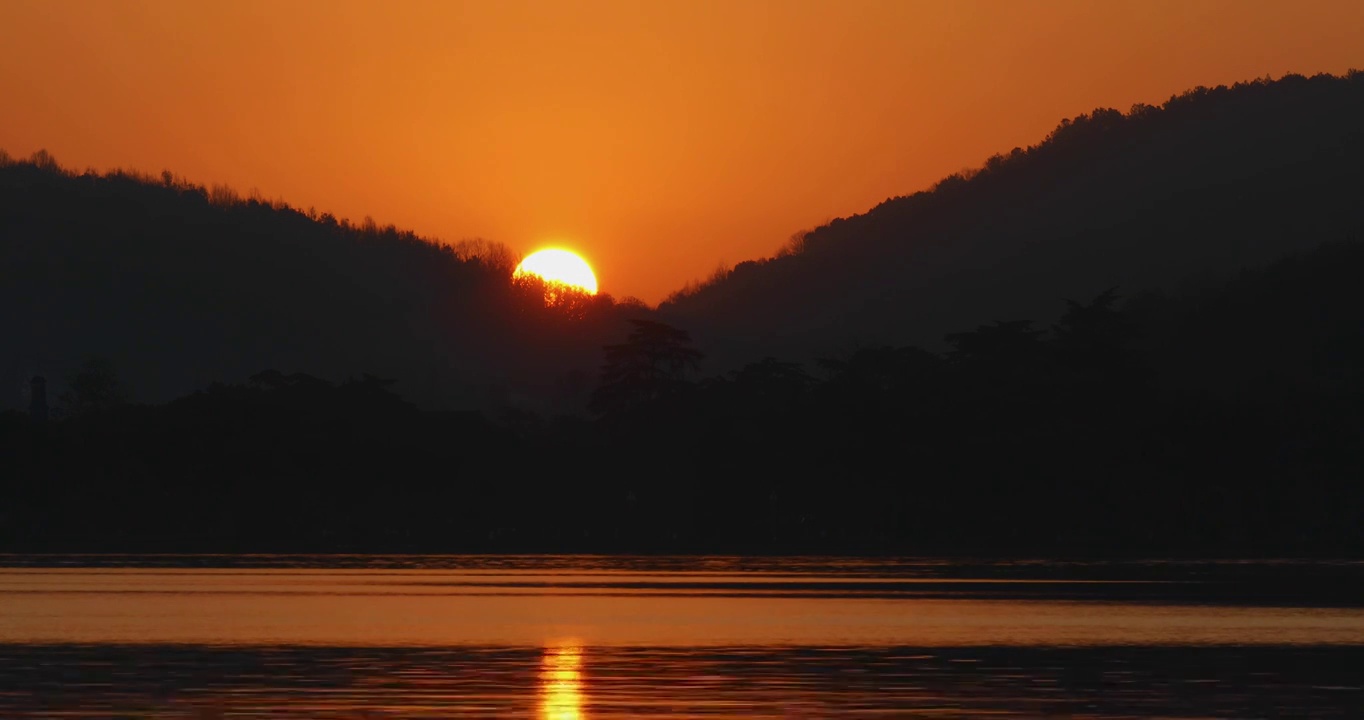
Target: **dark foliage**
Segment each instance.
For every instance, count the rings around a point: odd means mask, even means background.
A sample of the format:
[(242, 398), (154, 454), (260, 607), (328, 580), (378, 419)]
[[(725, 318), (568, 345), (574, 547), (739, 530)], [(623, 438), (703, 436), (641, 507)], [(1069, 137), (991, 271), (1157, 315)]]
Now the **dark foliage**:
[(593, 394), (590, 405), (593, 412), (620, 415), (647, 404), (675, 400), (685, 392), (688, 386), (688, 374), (698, 370), (702, 353), (692, 348), (689, 334), (660, 322), (636, 319), (631, 321), (633, 327), (625, 343), (608, 345), (604, 348), (605, 360), (598, 386)]
[[(1324, 249), (1206, 294), (1197, 305), (1166, 303), (1140, 320), (1109, 293), (1070, 306), (1060, 322), (1043, 332), (1024, 322), (993, 323), (950, 336), (953, 352), (942, 355), (911, 347), (873, 347), (822, 361), (815, 376), (798, 363), (766, 358), (726, 375), (697, 380), (689, 372), (698, 356), (683, 330), (639, 320), (624, 343), (607, 345), (593, 420), (514, 415), (493, 423), (479, 415), (418, 410), (391, 392), (391, 382), (371, 376), (336, 384), (305, 375), (265, 371), (241, 386), (217, 386), (161, 407), (112, 404), (46, 424), (15, 413), (0, 417), (0, 474), (17, 480), (3, 486), (0, 550), (595, 551), (714, 551), (1044, 554), (1364, 555), (1364, 390), (1226, 379), (1222, 393), (1161, 369), (1136, 339), (1153, 333), (1189, 339), (1172, 317), (1211, 318), (1236, 328), (1241, 297), (1271, 302), (1339, 296), (1343, 289), (1309, 268), (1353, 263), (1338, 278), (1354, 292), (1353, 338), (1364, 320), (1355, 273), (1364, 271), (1364, 245)], [(1191, 353), (1234, 348), (1255, 338), (1224, 332), (1184, 346)]]

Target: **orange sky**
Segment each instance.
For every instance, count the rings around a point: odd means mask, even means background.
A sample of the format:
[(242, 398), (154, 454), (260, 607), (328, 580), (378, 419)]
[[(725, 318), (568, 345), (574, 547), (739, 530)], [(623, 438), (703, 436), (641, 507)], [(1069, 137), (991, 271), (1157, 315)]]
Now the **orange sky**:
[(1000, 151), (1036, 142), (1061, 119), (1104, 106), (1158, 103), (1187, 88), (1295, 72), (1306, 74), (1364, 68), (1364, 3), (1359, 0), (982, 1), (836, 0), (432, 1), (271, 0), (263, 2), (0, 0), (0, 147), (16, 157), (46, 147), (66, 166), (173, 171), (197, 183), (221, 183), (359, 220), (366, 215), (445, 240), (482, 236), (525, 251), (550, 242), (577, 248), (595, 266), (604, 291), (654, 301), (716, 266), (771, 254), (791, 233), (914, 191)]

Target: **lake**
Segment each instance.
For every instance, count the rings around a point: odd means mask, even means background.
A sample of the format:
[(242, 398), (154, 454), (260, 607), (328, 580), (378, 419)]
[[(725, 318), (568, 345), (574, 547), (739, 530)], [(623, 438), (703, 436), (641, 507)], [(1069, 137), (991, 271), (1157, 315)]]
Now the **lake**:
[(1352, 562), (993, 562), (910, 559), (517, 556), (0, 556), (0, 718), (593, 718), (1063, 717), (1132, 718), (1359, 717), (1364, 709), (1364, 564)]

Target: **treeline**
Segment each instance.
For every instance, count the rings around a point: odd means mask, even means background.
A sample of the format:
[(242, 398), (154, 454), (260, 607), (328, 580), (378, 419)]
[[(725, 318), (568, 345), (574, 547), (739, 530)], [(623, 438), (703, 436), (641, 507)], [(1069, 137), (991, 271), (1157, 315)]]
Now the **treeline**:
[[(109, 367), (88, 365), (65, 418), (43, 424), (16, 412), (0, 416), (1, 508), (0, 551), (583, 552), (802, 552), (1113, 555), (1358, 556), (1364, 552), (1364, 389), (1302, 385), (1272, 374), (1214, 389), (1186, 382), (1153, 360), (1148, 341), (1159, 313), (1136, 314), (1108, 292), (1068, 305), (1056, 323), (996, 322), (946, 336), (942, 354), (907, 346), (867, 347), (810, 365), (767, 358), (720, 376), (700, 376), (701, 353), (684, 330), (653, 320), (636, 319), (625, 336), (603, 348), (587, 417), (510, 413), (500, 416), (417, 409), (374, 375), (333, 384), (307, 375), (263, 371), (242, 385), (218, 385), (159, 407), (121, 403)], [(1228, 297), (1260, 284), (1297, 292), (1280, 270), (1240, 281)], [(1298, 261), (1342, 262), (1340, 254)]]

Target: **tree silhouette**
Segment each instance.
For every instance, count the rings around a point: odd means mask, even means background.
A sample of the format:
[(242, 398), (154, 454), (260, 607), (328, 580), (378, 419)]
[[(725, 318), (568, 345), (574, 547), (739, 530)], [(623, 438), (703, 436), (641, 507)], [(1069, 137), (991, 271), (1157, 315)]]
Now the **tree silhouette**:
[(945, 339), (952, 347), (949, 357), (954, 363), (993, 368), (1016, 367), (1031, 365), (1037, 358), (1042, 332), (1034, 329), (1030, 320), (996, 321), (992, 324), (979, 326), (973, 331), (946, 334)]
[(1126, 313), (1116, 307), (1118, 296), (1113, 288), (1100, 294), (1087, 304), (1067, 299), (1067, 310), (1052, 328), (1055, 359), (1059, 367), (1073, 374), (1078, 379), (1113, 382), (1121, 380), (1136, 381), (1142, 377), (1141, 359), (1135, 349), (1138, 333), (1137, 325)]
[(60, 397), (60, 403), (65, 414), (72, 417), (103, 411), (126, 402), (125, 390), (115, 371), (112, 361), (102, 356), (89, 355), (84, 358), (79, 369), (68, 381), (68, 389)]
[(811, 383), (811, 378), (805, 371), (801, 364), (779, 360), (769, 356), (758, 362), (748, 364), (733, 374), (733, 381), (737, 386), (756, 398), (767, 400), (780, 400), (796, 396), (805, 391)]
[(579, 287), (560, 281), (546, 279), (535, 275), (525, 274), (513, 278), (511, 282), (521, 301), (535, 307), (537, 303), (541, 304), (555, 316), (572, 319), (583, 319), (591, 310), (598, 296), (594, 295)]
[(599, 384), (590, 401), (590, 410), (600, 414), (616, 414), (647, 403), (678, 395), (689, 386), (688, 375), (698, 369), (703, 354), (691, 346), (691, 338), (687, 332), (658, 321), (631, 319), (633, 327), (625, 343), (604, 346), (605, 362), (602, 368)]
[(847, 358), (828, 358), (820, 360), (819, 365), (829, 376), (829, 382), (841, 390), (854, 394), (879, 394), (898, 390), (908, 385), (916, 385), (932, 378), (937, 372), (942, 361), (938, 356), (916, 347), (894, 347), (884, 346), (860, 349)]

